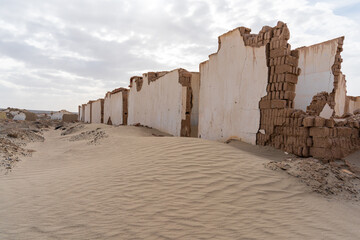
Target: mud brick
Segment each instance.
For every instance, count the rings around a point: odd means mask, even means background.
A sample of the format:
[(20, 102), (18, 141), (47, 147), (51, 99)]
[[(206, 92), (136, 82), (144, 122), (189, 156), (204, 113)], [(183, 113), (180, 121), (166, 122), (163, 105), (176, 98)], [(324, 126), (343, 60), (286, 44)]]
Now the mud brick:
[(309, 137), (306, 139), (306, 145), (309, 147), (313, 146), (313, 139)]
[(328, 137), (329, 135), (329, 128), (323, 127), (314, 127), (310, 128), (310, 130), (309, 135), (315, 137)]
[(316, 158), (323, 159), (330, 159), (332, 158), (332, 154), (330, 150), (329, 152), (329, 149), (324, 148), (312, 147), (310, 149), (310, 155)]
[(284, 82), (284, 77), (286, 76), (283, 74), (277, 74), (277, 82)]
[(281, 48), (274, 49), (270, 51), (270, 57), (272, 58), (284, 56), (290, 54), (290, 52), (288, 48), (286, 47), (288, 46), (283, 46), (285, 47), (279, 47)]
[(302, 123), (304, 127), (310, 127), (314, 126), (315, 120), (315, 118), (310, 116), (309, 117), (305, 117), (303, 120), (303, 123)]
[(299, 127), (298, 129), (299, 133), (298, 135), (302, 137), (308, 137), (309, 135), (309, 128), (303, 127)]
[(302, 152), (302, 156), (305, 157), (309, 157), (309, 148), (307, 147), (303, 147)]
[(325, 126), (331, 128), (333, 128), (335, 125), (335, 121), (332, 119), (326, 119)]
[(289, 65), (296, 66), (298, 65), (298, 58), (294, 57), (290, 55), (288, 55), (285, 57), (285, 61), (284, 63)]
[(337, 128), (329, 128), (330, 134), (329, 132), (329, 136), (333, 137), (337, 137)]
[(288, 73), (284, 74), (284, 80), (282, 81), (290, 83), (297, 84), (298, 78), (296, 75)]
[(359, 138), (359, 130), (355, 128), (353, 128), (352, 131), (351, 137), (354, 138)]
[(275, 66), (271, 66), (270, 69), (270, 75), (274, 75), (275, 70)]
[(275, 91), (275, 83), (272, 83), (270, 89), (270, 91)]
[(326, 138), (322, 138), (314, 137), (313, 140), (313, 145), (314, 147), (325, 148), (331, 148), (332, 144), (331, 138), (325, 137)]
[(279, 99), (280, 97), (280, 93), (281, 92), (277, 91), (275, 93), (275, 99)]
[(271, 90), (271, 84), (268, 84), (266, 90), (268, 92), (272, 91)]
[(271, 105), (271, 101), (269, 100), (261, 100), (259, 104), (260, 109), (270, 109)]
[(293, 101), (296, 95), (296, 93), (291, 91), (286, 91), (284, 95), (284, 99), (287, 99), (292, 101), (292, 99)]
[(276, 74), (289, 73), (293, 73), (293, 67), (289, 65), (279, 65), (275, 67), (275, 72)]
[(284, 93), (286, 92), (283, 91), (278, 92), (281, 93), (279, 95), (279, 99), (284, 99)]
[(316, 115), (314, 122), (314, 126), (317, 127), (324, 127), (325, 125), (325, 119), (321, 117), (317, 116)]
[(286, 106), (286, 101), (284, 100), (271, 100), (271, 108), (279, 108), (277, 109), (281, 108), (285, 108)]
[(337, 136), (340, 137), (350, 137), (352, 133), (352, 129), (347, 127), (338, 127), (337, 130)]

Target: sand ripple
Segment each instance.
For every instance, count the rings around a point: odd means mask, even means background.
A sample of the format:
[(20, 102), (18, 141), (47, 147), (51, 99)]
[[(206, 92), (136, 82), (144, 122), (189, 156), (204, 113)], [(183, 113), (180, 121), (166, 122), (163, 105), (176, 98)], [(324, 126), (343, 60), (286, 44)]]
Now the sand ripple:
[(360, 209), (359, 204), (325, 199), (313, 193), (305, 186), (289, 176), (266, 169), (262, 166), (266, 159), (221, 143), (197, 139), (166, 137), (155, 137), (141, 128), (127, 127), (113, 128), (109, 127), (104, 129), (110, 135), (98, 145), (88, 145), (85, 141), (69, 142), (67, 136), (59, 136), (58, 132), (52, 131), (46, 134), (47, 140), (43, 143), (34, 143), (31, 147), (37, 150), (32, 158), (25, 159), (12, 174), (0, 177), (0, 239), (307, 239), (356, 239), (360, 234)]

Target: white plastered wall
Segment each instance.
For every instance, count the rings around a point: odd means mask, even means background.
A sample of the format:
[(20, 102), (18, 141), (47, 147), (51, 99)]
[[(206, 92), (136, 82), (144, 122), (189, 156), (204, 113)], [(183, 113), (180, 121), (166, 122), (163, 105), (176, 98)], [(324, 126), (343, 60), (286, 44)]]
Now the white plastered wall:
[(340, 116), (341, 116), (345, 113), (346, 101), (346, 83), (345, 76), (341, 74), (340, 73), (337, 88), (335, 92), (335, 115)]
[(301, 73), (298, 78), (298, 82), (296, 86), (296, 96), (294, 100), (294, 109), (300, 109), (306, 111), (307, 106), (309, 106), (312, 100), (313, 96), (319, 93), (324, 91), (330, 93), (333, 91), (334, 85), (334, 76), (331, 68), (335, 61), (335, 56), (337, 52), (338, 43), (338, 39), (334, 39), (326, 42), (321, 43), (307, 47), (298, 48), (299, 52), (299, 61), (298, 66), (301, 70)]
[(107, 94), (104, 101), (104, 121), (105, 125), (107, 123), (109, 118), (111, 118), (112, 124), (115, 125), (119, 125), (123, 124), (123, 97), (122, 92), (116, 92), (118, 93), (111, 94)]
[(84, 121), (86, 123), (90, 123), (90, 115), (91, 117), (90, 112), (91, 103), (90, 105), (89, 103), (85, 105), (85, 112), (84, 116), (85, 114), (84, 118), (85, 116)]
[(359, 110), (360, 108), (360, 97), (351, 97), (351, 99), (349, 99), (349, 111), (347, 112), (352, 113), (356, 110)]
[(175, 136), (180, 136), (182, 113), (182, 102), (183, 91), (185, 90), (179, 82), (179, 70), (174, 70), (157, 79), (149, 84), (148, 83), (148, 79), (146, 74), (143, 75), (143, 82), (141, 90), (137, 91), (135, 82), (130, 89), (128, 100), (128, 124), (131, 125), (138, 123), (142, 125), (152, 127)]
[(101, 123), (101, 100), (98, 100), (92, 103), (92, 118), (91, 123)]
[(61, 112), (55, 112), (57, 113), (53, 113), (51, 116), (51, 119), (54, 120), (62, 120), (63, 118), (63, 114), (65, 113)]
[(259, 102), (262, 97), (266, 95), (266, 89), (268, 81), (268, 68), (266, 62), (265, 46), (254, 48), (249, 46), (245, 46), (243, 39), (238, 29), (236, 29), (220, 37), (221, 44), (217, 54), (213, 54), (209, 56), (209, 60), (200, 65), (199, 129), (199, 137), (206, 139), (224, 141), (231, 138), (238, 139), (251, 144), (256, 144), (256, 134), (259, 129), (260, 117)]

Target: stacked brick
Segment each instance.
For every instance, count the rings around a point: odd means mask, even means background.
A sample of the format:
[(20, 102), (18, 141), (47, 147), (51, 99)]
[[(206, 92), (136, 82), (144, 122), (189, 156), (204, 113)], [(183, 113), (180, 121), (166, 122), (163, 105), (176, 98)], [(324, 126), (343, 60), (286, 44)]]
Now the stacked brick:
[[(360, 148), (359, 127), (359, 121), (354, 121), (348, 126), (337, 125), (333, 119), (325, 119), (318, 116), (321, 111), (318, 110), (328, 103), (333, 107), (334, 105), (333, 97), (329, 96), (318, 96), (313, 103), (314, 108), (310, 107), (306, 113), (300, 110), (293, 109), (297, 80), (301, 70), (298, 67), (298, 52), (295, 50), (292, 51), (290, 46), (287, 42), (290, 36), (287, 25), (279, 21), (275, 28), (264, 27), (258, 35), (250, 34), (250, 30), (245, 28), (239, 28), (244, 38), (245, 45), (255, 47), (266, 45), (267, 50), (267, 64), (269, 69), (267, 91), (267, 95), (263, 97), (259, 103), (260, 112), (261, 114), (259, 131), (257, 134), (257, 145), (269, 145), (282, 150), (299, 156), (306, 157), (312, 156), (320, 159), (329, 160), (341, 158)], [(340, 54), (342, 50), (342, 38), (340, 40), (335, 62), (332, 69), (335, 77), (334, 87), (336, 87), (337, 81), (341, 73), (341, 64), (342, 60)]]

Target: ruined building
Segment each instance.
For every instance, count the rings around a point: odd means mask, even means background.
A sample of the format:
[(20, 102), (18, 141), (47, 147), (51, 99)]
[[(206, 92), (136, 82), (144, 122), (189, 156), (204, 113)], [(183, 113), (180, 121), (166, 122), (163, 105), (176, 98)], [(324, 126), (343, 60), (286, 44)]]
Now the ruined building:
[(200, 73), (192, 73), (180, 68), (169, 72), (149, 72), (140, 77), (131, 77), (129, 90), (121, 88), (106, 94), (103, 104), (92, 101), (79, 107), (79, 119), (85, 122), (100, 122), (117, 125), (122, 124), (149, 126), (176, 136), (190, 136), (219, 141), (226, 141), (230, 139), (237, 139), (251, 144), (268, 145), (299, 156), (307, 157), (311, 156), (327, 160), (341, 158), (360, 148), (359, 126), (360, 118), (360, 97), (347, 96), (345, 75), (341, 72), (343, 37), (306, 47), (291, 49), (289, 42), (290, 32), (286, 24), (279, 22), (275, 27), (264, 26), (258, 34), (252, 34), (250, 29), (243, 27), (237, 28), (219, 37), (218, 51), (210, 55), (208, 60), (199, 65)]
[(286, 24), (278, 22), (277, 26), (273, 27), (264, 26), (258, 34), (252, 34), (250, 29), (242, 27), (233, 30), (219, 37), (219, 47), (218, 52), (209, 56), (209, 60), (200, 64), (200, 76), (199, 137), (208, 139), (219, 140), (238, 139), (252, 144), (269, 145), (287, 152), (306, 157), (311, 156), (324, 159), (342, 158), (360, 147), (359, 128), (359, 119), (342, 119), (336, 118), (350, 113), (356, 106), (356, 98), (346, 96), (346, 84), (345, 77), (341, 71), (343, 37), (326, 42), (293, 50), (288, 42), (290, 34)]

